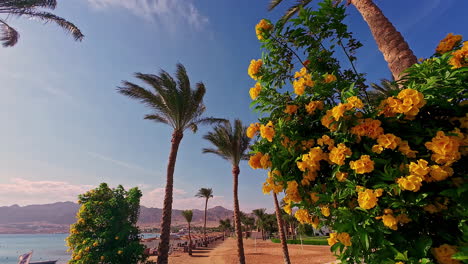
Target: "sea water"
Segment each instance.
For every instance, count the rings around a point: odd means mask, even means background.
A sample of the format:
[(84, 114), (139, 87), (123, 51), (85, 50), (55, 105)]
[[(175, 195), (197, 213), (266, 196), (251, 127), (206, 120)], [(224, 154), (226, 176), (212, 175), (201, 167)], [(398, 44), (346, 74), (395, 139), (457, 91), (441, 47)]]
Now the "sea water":
[[(32, 250), (34, 251), (32, 258), (32, 261), (59, 260), (57, 264), (65, 264), (70, 258), (70, 253), (66, 251), (67, 249), (65, 240), (68, 234), (0, 234), (0, 264), (17, 264), (19, 256)], [(147, 238), (157, 236), (157, 234), (143, 234), (143, 237)]]
[(19, 256), (32, 250), (35, 252), (33, 252), (32, 261), (59, 260), (57, 263), (64, 264), (70, 259), (70, 254), (66, 252), (67, 248), (65, 244), (65, 239), (69, 234), (0, 234), (0, 264), (17, 264)]

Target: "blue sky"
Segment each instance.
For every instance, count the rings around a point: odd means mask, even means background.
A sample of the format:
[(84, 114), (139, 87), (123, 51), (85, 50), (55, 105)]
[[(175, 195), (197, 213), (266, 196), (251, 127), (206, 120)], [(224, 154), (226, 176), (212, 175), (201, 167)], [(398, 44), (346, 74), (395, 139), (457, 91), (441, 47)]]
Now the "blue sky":
[[(60, 2), (55, 14), (65, 17), (79, 26), (86, 36), (83, 42), (75, 42), (54, 25), (43, 25), (35, 21), (11, 18), (10, 23), (22, 34), (19, 42), (14, 48), (0, 48), (0, 78), (2, 82), (0, 102), (0, 146), (0, 206), (16, 204), (20, 205), (75, 200), (76, 195), (102, 182), (107, 182), (112, 185), (122, 184), (127, 187), (140, 186), (144, 193), (142, 205), (161, 208), (171, 131), (169, 127), (144, 120), (145, 107), (117, 93), (116, 88), (122, 80), (134, 81), (133, 72), (156, 73), (162, 68), (173, 74), (177, 62), (184, 63), (192, 82), (203, 81), (207, 89), (205, 100), (208, 115), (232, 119), (239, 118), (246, 124), (256, 121), (256, 115), (249, 109), (250, 99), (247, 91), (255, 83), (247, 76), (247, 67), (251, 59), (261, 57), (261, 52), (255, 34), (254, 26), (262, 18), (277, 19), (287, 5), (283, 5), (275, 12), (266, 12), (267, 0), (216, 1), (212, 0), (70, 0)], [(464, 11), (468, 9), (468, 1), (438, 0), (393, 1), (375, 0), (381, 9), (402, 33), (418, 58), (430, 56), (441, 38), (450, 32), (468, 36)], [(210, 204), (232, 208), (232, 181), (230, 164), (215, 156), (201, 154), (201, 149), (210, 145), (201, 138), (208, 128), (201, 128), (196, 135), (186, 131), (180, 149), (175, 172), (175, 208), (202, 208), (203, 202), (192, 197), (200, 187), (214, 188), (215, 197)], [(355, 35), (364, 45), (358, 56), (357, 70), (368, 73), (368, 81), (377, 81), (381, 78), (391, 78), (387, 66), (377, 48), (367, 26), (353, 6), (349, 6), (347, 21)], [(241, 208), (247, 211), (261, 207), (272, 208), (272, 197), (261, 194), (261, 187), (266, 172), (251, 170), (245, 162), (241, 167), (239, 191)]]

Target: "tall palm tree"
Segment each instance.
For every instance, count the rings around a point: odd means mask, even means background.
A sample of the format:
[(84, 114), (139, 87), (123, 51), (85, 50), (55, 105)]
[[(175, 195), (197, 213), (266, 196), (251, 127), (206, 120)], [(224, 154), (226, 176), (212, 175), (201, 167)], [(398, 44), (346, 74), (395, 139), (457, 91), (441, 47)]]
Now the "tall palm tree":
[(210, 153), (215, 154), (230, 162), (232, 167), (233, 183), (234, 209), (234, 216), (235, 228), (237, 236), (237, 249), (239, 261), (240, 264), (245, 264), (245, 258), (243, 245), (241, 223), (240, 219), (238, 195), (238, 178), (240, 171), (239, 166), (240, 160), (247, 160), (248, 156), (245, 153), (249, 145), (250, 139), (246, 134), (247, 127), (243, 126), (241, 120), (235, 120), (233, 125), (229, 122), (222, 123), (214, 127), (214, 130), (205, 135), (203, 138), (209, 141), (216, 148), (204, 148), (202, 153)]
[(264, 208), (259, 208), (261, 209), (256, 209), (252, 211), (253, 215), (257, 218), (255, 223), (258, 229), (259, 228), (261, 230), (262, 236), (262, 240), (266, 239), (265, 238), (265, 227), (268, 215), (267, 216), (266, 209)]
[(287, 241), (284, 230), (284, 227), (282, 215), (282, 211), (279, 205), (276, 193), (272, 192), (273, 193), (275, 208), (276, 217), (277, 221), (278, 229), (279, 234), (282, 247), (284, 262), (286, 264), (291, 264), (287, 243)]
[(161, 70), (160, 75), (137, 73), (134, 76), (139, 79), (151, 87), (151, 91), (136, 84), (127, 81), (123, 81), (123, 86), (118, 88), (119, 92), (124, 95), (137, 100), (152, 109), (153, 113), (146, 115), (145, 119), (168, 125), (173, 128), (170, 151), (167, 168), (167, 176), (164, 201), (159, 249), (158, 264), (168, 264), (168, 258), (170, 235), (171, 219), (173, 196), (173, 177), (178, 150), (181, 141), (185, 130), (190, 128), (193, 132), (197, 131), (199, 125), (216, 123), (224, 121), (224, 119), (208, 118), (202, 117), (205, 110), (203, 99), (206, 90), (204, 84), (200, 82), (195, 85), (195, 89), (192, 89), (190, 83), (185, 67), (181, 64), (177, 64), (176, 76), (176, 80), (169, 74), (165, 71)]
[(195, 196), (201, 198), (205, 198), (205, 202), (204, 221), (204, 225), (203, 230), (204, 236), (204, 240), (206, 240), (206, 226), (207, 208), (208, 200), (213, 197), (213, 190), (210, 188), (201, 188)]
[[(381, 51), (395, 80), (399, 80), (404, 70), (417, 63), (417, 59), (407, 43), (401, 34), (385, 16), (380, 8), (371, 0), (347, 0), (347, 4), (353, 4), (362, 16), (368, 25), (380, 51)], [(309, 4), (312, 0), (297, 0), (297, 3), (290, 8), (288, 10), (284, 16), (284, 19), (288, 19), (300, 10), (301, 7)], [(284, 0), (271, 0), (268, 9), (272, 10)]]
[(0, 41), (4, 47), (13, 47), (18, 41), (20, 35), (16, 30), (7, 23), (8, 18), (25, 16), (31, 19), (37, 19), (46, 23), (51, 22), (55, 23), (69, 33), (71, 33), (75, 40), (82, 40), (84, 36), (79, 29), (72, 23), (49, 12), (42, 11), (41, 8), (54, 10), (57, 4), (57, 0), (2, 0), (0, 3), (0, 14), (5, 14), (7, 18), (0, 18)]
[(181, 213), (186, 220), (188, 224), (188, 228), (189, 242), (189, 247), (188, 251), (189, 255), (192, 255), (192, 248), (191, 231), (191, 224), (190, 226), (193, 216), (193, 211), (191, 210), (185, 210), (181, 212)]

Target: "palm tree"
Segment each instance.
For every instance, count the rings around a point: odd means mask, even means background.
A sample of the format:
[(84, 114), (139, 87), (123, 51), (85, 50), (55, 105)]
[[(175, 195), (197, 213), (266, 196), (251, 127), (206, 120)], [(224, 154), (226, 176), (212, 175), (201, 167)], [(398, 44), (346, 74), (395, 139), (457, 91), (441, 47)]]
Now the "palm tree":
[(282, 215), (282, 211), (279, 205), (276, 193), (272, 192), (273, 193), (275, 208), (276, 216), (277, 220), (278, 230), (282, 247), (284, 262), (285, 264), (289, 264), (291, 263), (288, 250), (287, 241), (284, 230), (284, 227)]
[(258, 229), (259, 228), (261, 230), (262, 236), (262, 240), (265, 240), (265, 234), (264, 234), (266, 222), (267, 220), (268, 214), (266, 214), (266, 209), (264, 208), (259, 208), (261, 209), (256, 209), (252, 211), (253, 215), (257, 218), (255, 223)]
[(203, 230), (204, 236), (204, 240), (206, 240), (206, 224), (207, 208), (208, 200), (213, 197), (213, 192), (211, 188), (201, 188), (195, 196), (201, 198), (205, 198), (205, 202), (204, 221), (204, 225)]
[(227, 218), (224, 220), (220, 219), (219, 222), (219, 228), (223, 231), (224, 235), (226, 230), (230, 231), (232, 227), (231, 224), (231, 222), (229, 218)]
[(370, 85), (373, 89), (373, 90), (366, 92), (368, 93), (369, 101), (374, 105), (378, 104), (381, 100), (391, 96), (397, 91), (401, 90), (401, 88), (396, 82), (388, 80), (389, 79), (381, 79), (380, 81), (380, 85), (375, 83), (371, 83)]
[(173, 177), (178, 150), (184, 131), (189, 128), (194, 132), (198, 130), (198, 125), (216, 123), (224, 121), (224, 119), (208, 118), (204, 118), (205, 107), (203, 103), (203, 99), (206, 90), (204, 84), (200, 82), (195, 85), (195, 89), (191, 89), (190, 82), (185, 67), (181, 64), (177, 64), (176, 80), (165, 71), (161, 70), (159, 75), (136, 73), (135, 77), (139, 79), (151, 87), (152, 91), (133, 83), (127, 81), (123, 81), (123, 87), (119, 87), (118, 91), (122, 94), (139, 101), (152, 109), (153, 113), (146, 115), (145, 119), (168, 125), (173, 128), (171, 143), (171, 150), (169, 156), (167, 168), (167, 176), (164, 201), (159, 249), (158, 264), (167, 264), (168, 260), (173, 194)]
[(189, 249), (188, 251), (189, 255), (192, 255), (192, 248), (191, 231), (191, 227), (190, 223), (191, 223), (193, 217), (193, 213), (192, 210), (185, 210), (181, 212), (181, 213), (186, 220), (188, 224), (189, 242)]
[[(381, 51), (395, 80), (399, 80), (404, 70), (417, 63), (417, 59), (407, 43), (401, 34), (385, 16), (380, 8), (371, 0), (347, 0), (347, 4), (353, 4), (362, 16), (368, 25), (380, 51)], [(287, 20), (296, 13), (304, 6), (309, 4), (312, 0), (298, 0), (296, 4), (289, 8), (283, 18)], [(284, 0), (271, 0), (268, 9), (272, 10)]]
[(239, 119), (234, 121), (234, 126), (229, 122), (222, 123), (214, 127), (214, 131), (208, 133), (203, 138), (207, 140), (214, 145), (215, 148), (204, 148), (202, 153), (210, 153), (215, 154), (230, 162), (232, 166), (233, 184), (234, 208), (234, 216), (235, 228), (237, 236), (237, 247), (239, 262), (241, 264), (245, 264), (245, 260), (242, 236), (242, 233), (239, 209), (238, 192), (238, 178), (240, 171), (239, 166), (240, 160), (247, 160), (248, 156), (245, 153), (249, 145), (250, 139), (246, 134), (246, 128)]
[(25, 16), (31, 19), (37, 19), (46, 23), (51, 22), (55, 23), (69, 33), (71, 33), (75, 40), (81, 41), (84, 36), (79, 29), (72, 23), (51, 13), (40, 10), (40, 8), (44, 8), (54, 10), (57, 4), (57, 0), (2, 0), (0, 3), (0, 14), (7, 14), (6, 18), (0, 18), (0, 41), (4, 47), (13, 47), (18, 41), (20, 35), (16, 30), (7, 23), (7, 20), (10, 16), (17, 17)]
[(245, 212), (240, 211), (240, 218), (241, 222), (244, 226), (245, 232), (245, 237), (248, 238), (250, 233), (252, 229), (255, 224), (255, 218), (251, 217), (244, 213)]

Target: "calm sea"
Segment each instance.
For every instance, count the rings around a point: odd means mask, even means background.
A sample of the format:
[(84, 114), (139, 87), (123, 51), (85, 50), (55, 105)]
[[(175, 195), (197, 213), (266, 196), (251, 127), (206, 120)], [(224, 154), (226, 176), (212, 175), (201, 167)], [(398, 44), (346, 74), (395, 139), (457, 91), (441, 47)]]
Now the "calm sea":
[[(67, 248), (65, 244), (65, 239), (69, 234), (0, 234), (0, 264), (17, 264), (19, 255), (26, 253), (32, 250), (34, 250), (32, 261), (55, 260), (60, 260), (56, 263), (65, 264), (70, 258), (70, 254), (66, 252)], [(153, 234), (144, 234), (144, 238), (156, 236)]]

